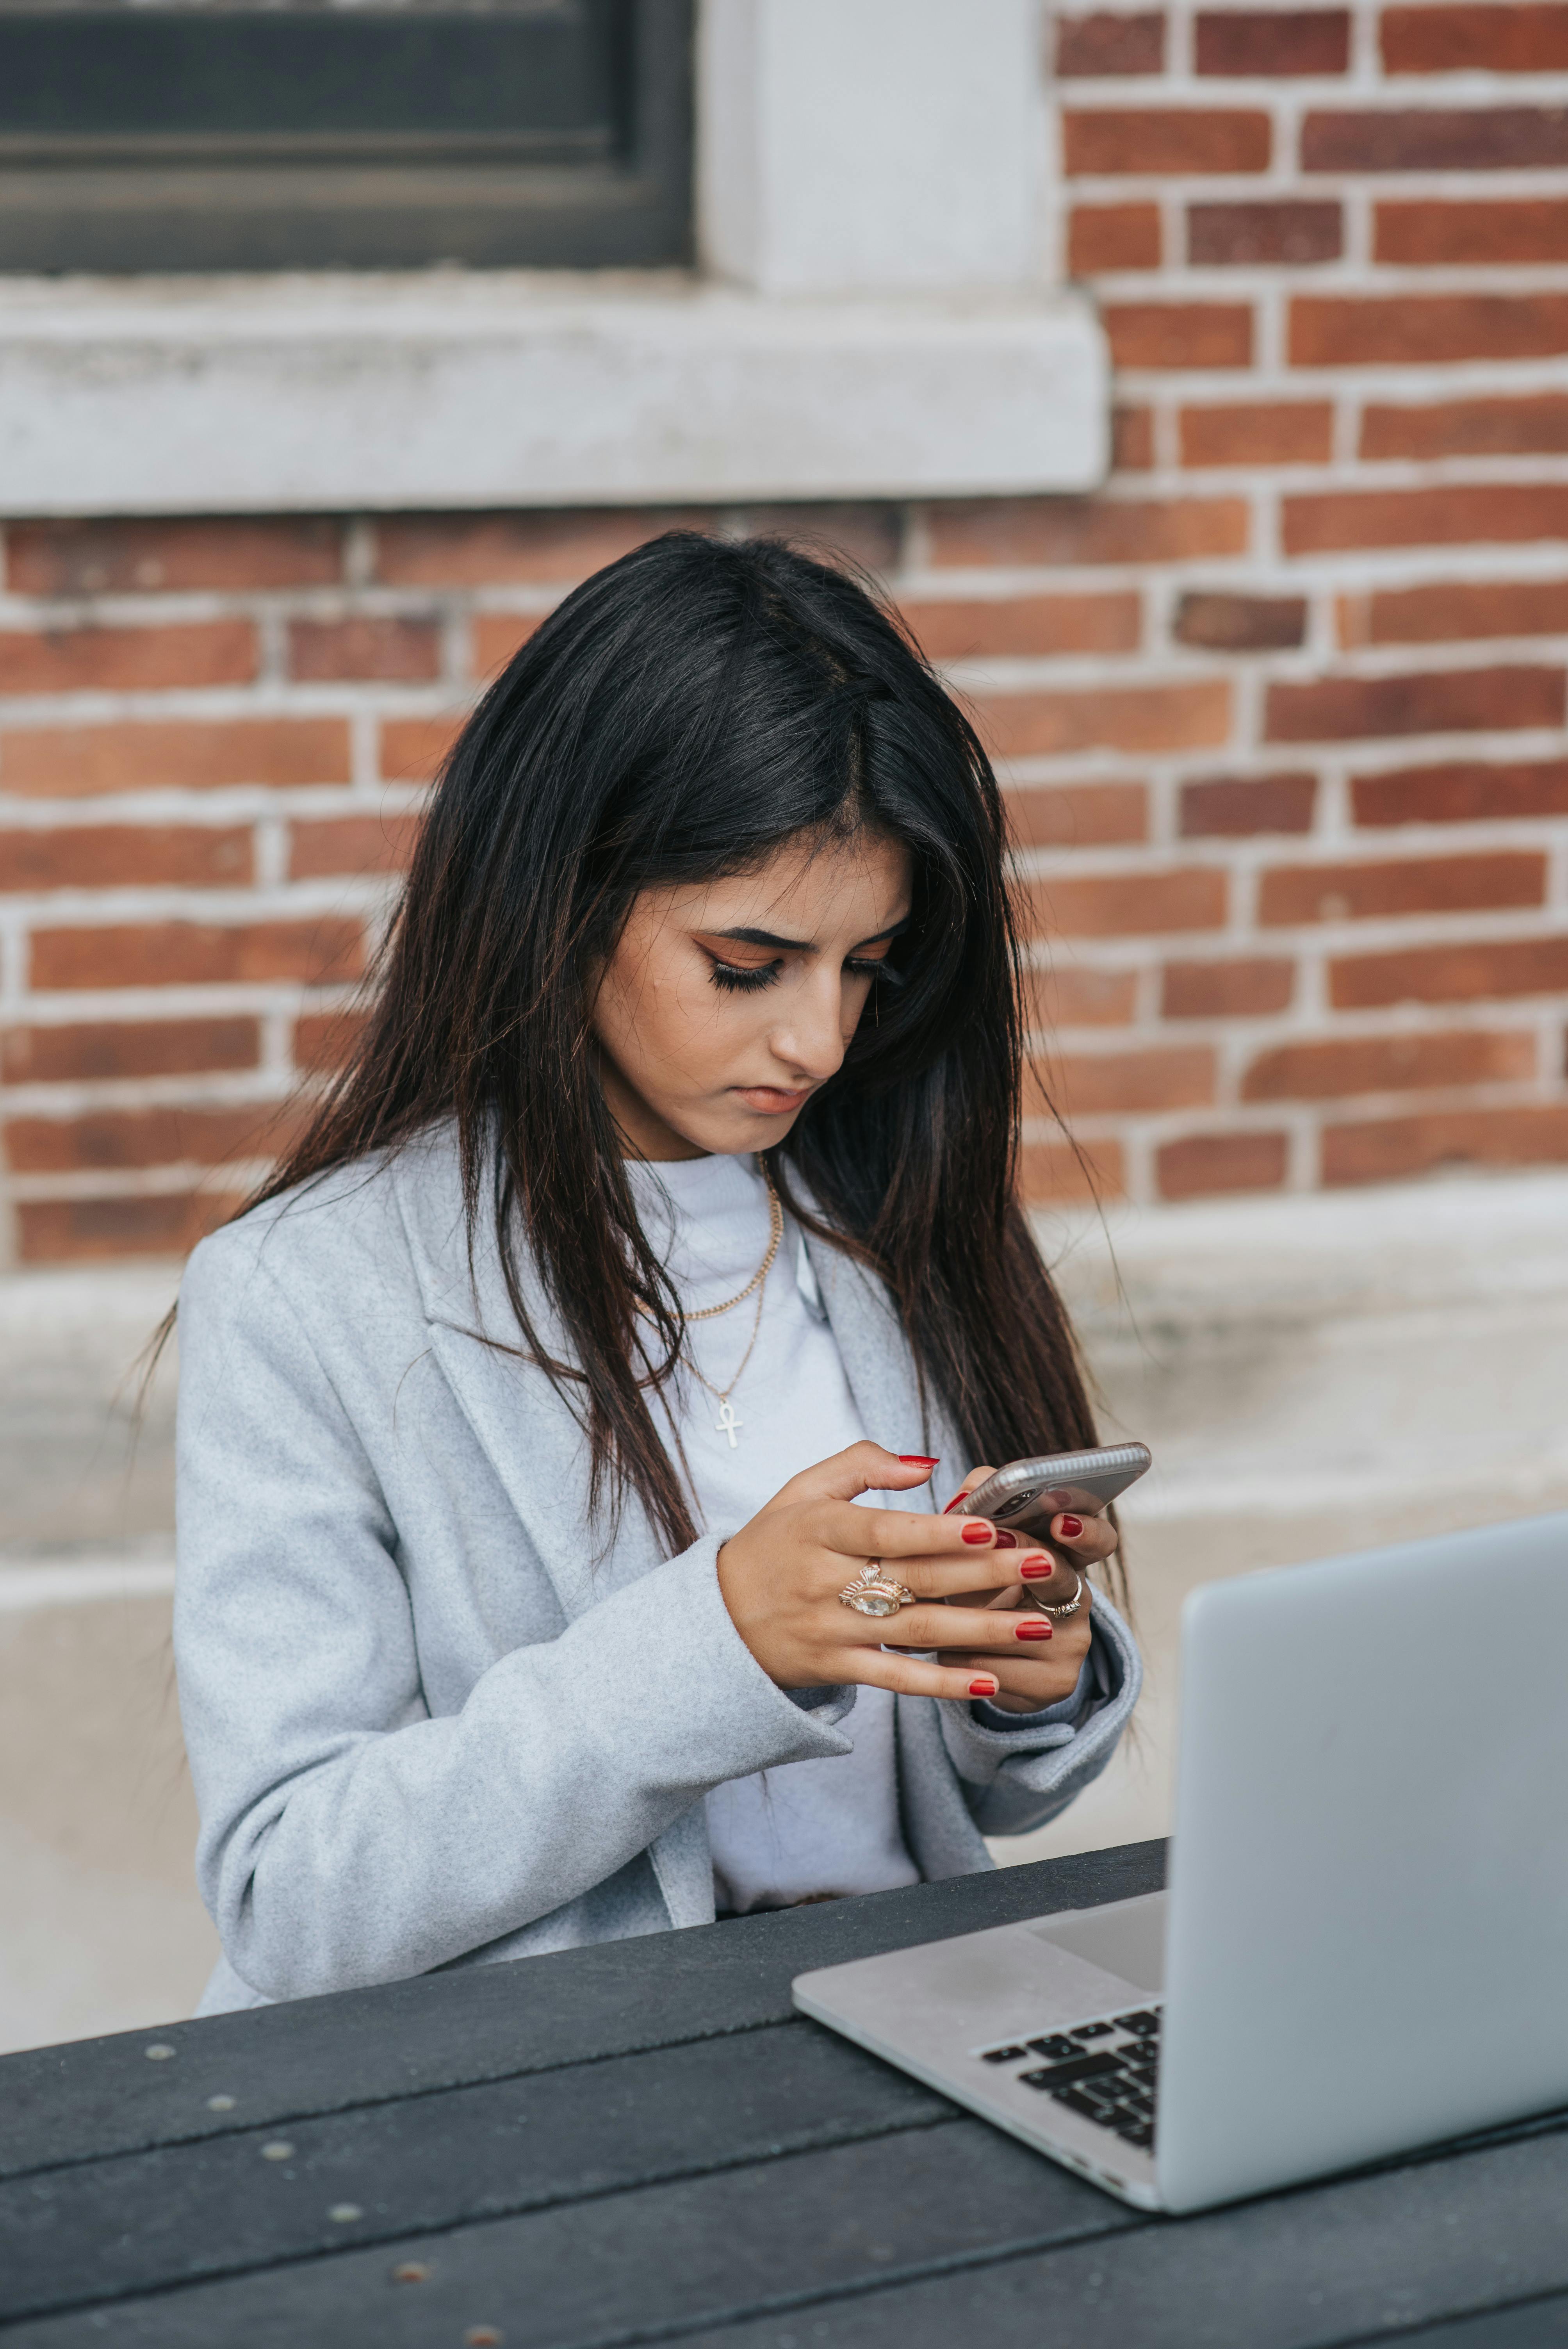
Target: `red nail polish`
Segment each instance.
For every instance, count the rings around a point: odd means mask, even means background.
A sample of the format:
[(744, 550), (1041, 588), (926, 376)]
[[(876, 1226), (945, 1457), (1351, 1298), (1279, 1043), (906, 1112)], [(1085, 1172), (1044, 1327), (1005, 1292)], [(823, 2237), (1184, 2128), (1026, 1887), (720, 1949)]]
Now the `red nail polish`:
[(1021, 1561), (1018, 1568), (1020, 1578), (1026, 1580), (1047, 1578), (1054, 1571), (1054, 1562), (1044, 1555), (1036, 1553)]
[(1057, 1522), (1059, 1534), (1065, 1538), (1073, 1538), (1082, 1534), (1084, 1527), (1083, 1520), (1075, 1515), (1067, 1514), (1060, 1516)]
[(993, 1678), (985, 1677), (974, 1679), (969, 1685), (969, 1693), (972, 1697), (988, 1698), (997, 1694), (999, 1683)]
[(994, 1547), (997, 1549), (1011, 1549), (1017, 1547), (1017, 1536), (1005, 1529), (998, 1529), (995, 1534)]
[(944, 1509), (943, 1514), (949, 1514), (959, 1507), (967, 1497), (967, 1494), (962, 1491), (953, 1497)]
[(961, 1531), (960, 1538), (965, 1545), (975, 1546), (991, 1543), (993, 1528), (985, 1522), (975, 1522), (965, 1526)]
[(1053, 1635), (1053, 1628), (1050, 1623), (1039, 1618), (1028, 1618), (1019, 1622), (1016, 1627), (1015, 1637), (1021, 1640), (1049, 1640)]
[(897, 1455), (901, 1464), (920, 1466), (928, 1469), (934, 1468), (938, 1463), (938, 1456), (916, 1455)]

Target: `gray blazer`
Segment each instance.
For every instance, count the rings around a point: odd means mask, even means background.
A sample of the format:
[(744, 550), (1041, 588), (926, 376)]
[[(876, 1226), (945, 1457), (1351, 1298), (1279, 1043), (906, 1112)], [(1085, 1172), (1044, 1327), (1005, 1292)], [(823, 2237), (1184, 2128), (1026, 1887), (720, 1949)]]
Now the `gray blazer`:
[[(634, 1501), (613, 1529), (590, 1520), (585, 1442), (543, 1372), (483, 1340), (518, 1340), (491, 1231), (469, 1262), (454, 1144), (444, 1130), (389, 1160), (368, 1160), (225, 1228), (196, 1248), (181, 1288), (176, 1646), (182, 1718), (201, 1817), (197, 1878), (225, 1951), (203, 2013), (711, 1920), (714, 1895), (703, 1798), (717, 1783), (800, 1759), (843, 1754), (853, 1689), (781, 1692), (738, 1638), (719, 1593), (715, 1559), (727, 1525), (669, 1558)], [(1141, 1675), (1131, 1636), (1099, 1599), (1088, 1697), (1070, 1723), (1038, 1715), (1010, 1728), (987, 1709), (899, 1697), (895, 1718), (903, 1826), (912, 1857), (928, 1879), (989, 1867), (982, 1835), (1016, 1833), (1050, 1818), (1104, 1767), (1135, 1701)], [(884, 1289), (841, 1254), (811, 1243), (810, 1258), (865, 1429), (891, 1449), (941, 1452), (945, 1492), (966, 1469), (949, 1429), (923, 1423), (911, 1357)], [(535, 1276), (523, 1269), (531, 1308), (552, 1326)]]

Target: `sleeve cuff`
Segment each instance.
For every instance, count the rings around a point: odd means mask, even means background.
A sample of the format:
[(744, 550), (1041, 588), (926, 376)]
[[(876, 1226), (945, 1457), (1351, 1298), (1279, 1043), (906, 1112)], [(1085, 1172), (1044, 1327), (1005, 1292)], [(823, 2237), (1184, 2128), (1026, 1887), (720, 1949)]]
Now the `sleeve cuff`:
[(1087, 1655), (1077, 1682), (1068, 1696), (1050, 1705), (1025, 1713), (1005, 1710), (985, 1700), (975, 1701), (970, 1707), (970, 1716), (975, 1726), (1009, 1735), (1022, 1730), (1057, 1725), (1077, 1726), (1091, 1690), (1090, 1661)]
[(1141, 1677), (1136, 1649), (1127, 1630), (1107, 1601), (1098, 1601), (1090, 1646), (1073, 1692), (1055, 1705), (1016, 1715), (983, 1702), (944, 1703), (939, 1708), (944, 1743), (960, 1778), (981, 1788), (1000, 1778), (1032, 1787), (1043, 1770), (1052, 1779), (1074, 1770), (1078, 1754), (1100, 1747), (1109, 1731), (1112, 1741), (1137, 1698)]

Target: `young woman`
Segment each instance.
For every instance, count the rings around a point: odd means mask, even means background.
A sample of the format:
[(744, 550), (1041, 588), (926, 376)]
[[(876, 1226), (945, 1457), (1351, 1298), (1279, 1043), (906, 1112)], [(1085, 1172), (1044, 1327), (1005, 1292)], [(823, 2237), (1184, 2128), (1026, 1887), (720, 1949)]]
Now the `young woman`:
[(177, 1650), (183, 1718), (201, 1817), (198, 1874), (224, 1949), (206, 2013), (985, 1868), (984, 1840), (1047, 1820), (1104, 1766), (1138, 1694), (1138, 1657), (1119, 1614), (1086, 1578), (1115, 1546), (1101, 1522), (1057, 1517), (1050, 1552), (940, 1508), (996, 1462), (1095, 1440), (1065, 1316), (1012, 1197), (1022, 1062), (1000, 801), (976, 738), (891, 618), (843, 574), (779, 545), (674, 534), (646, 544), (576, 590), (521, 650), (466, 726), (432, 802), (362, 1042), (294, 1153), (251, 1208), (194, 1252), (181, 1293)]

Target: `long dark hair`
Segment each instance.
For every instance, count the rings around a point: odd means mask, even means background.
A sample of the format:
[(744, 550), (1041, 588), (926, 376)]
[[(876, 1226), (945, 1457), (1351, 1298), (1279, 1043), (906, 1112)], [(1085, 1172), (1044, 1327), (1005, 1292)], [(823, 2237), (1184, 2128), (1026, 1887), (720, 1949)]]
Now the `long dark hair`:
[[(678, 531), (648, 542), (576, 588), (522, 647), (479, 704), (445, 763), (380, 963), (369, 1018), (346, 1065), (252, 1206), (449, 1120), (458, 1134), (471, 1248), (491, 1209), (524, 1346), (572, 1403), (592, 1445), (594, 1500), (638, 1495), (673, 1551), (696, 1537), (686, 1495), (650, 1412), (646, 1387), (669, 1376), (683, 1339), (680, 1306), (640, 1227), (592, 1046), (593, 985), (640, 891), (751, 869), (788, 840), (867, 826), (907, 845), (913, 868), (912, 914), (838, 1074), (817, 1093), (769, 1163), (799, 1219), (872, 1267), (891, 1289), (926, 1389), (938, 1394), (975, 1460), (1083, 1446), (1096, 1438), (1068, 1321), (1014, 1197), (1022, 1068), (1017, 947), (1004, 878), (1005, 826), (997, 786), (977, 736), (891, 614), (845, 572), (770, 539), (734, 543)], [(549, 1350), (528, 1310), (517, 1264), (526, 1245), (566, 1339), (565, 1358)]]

